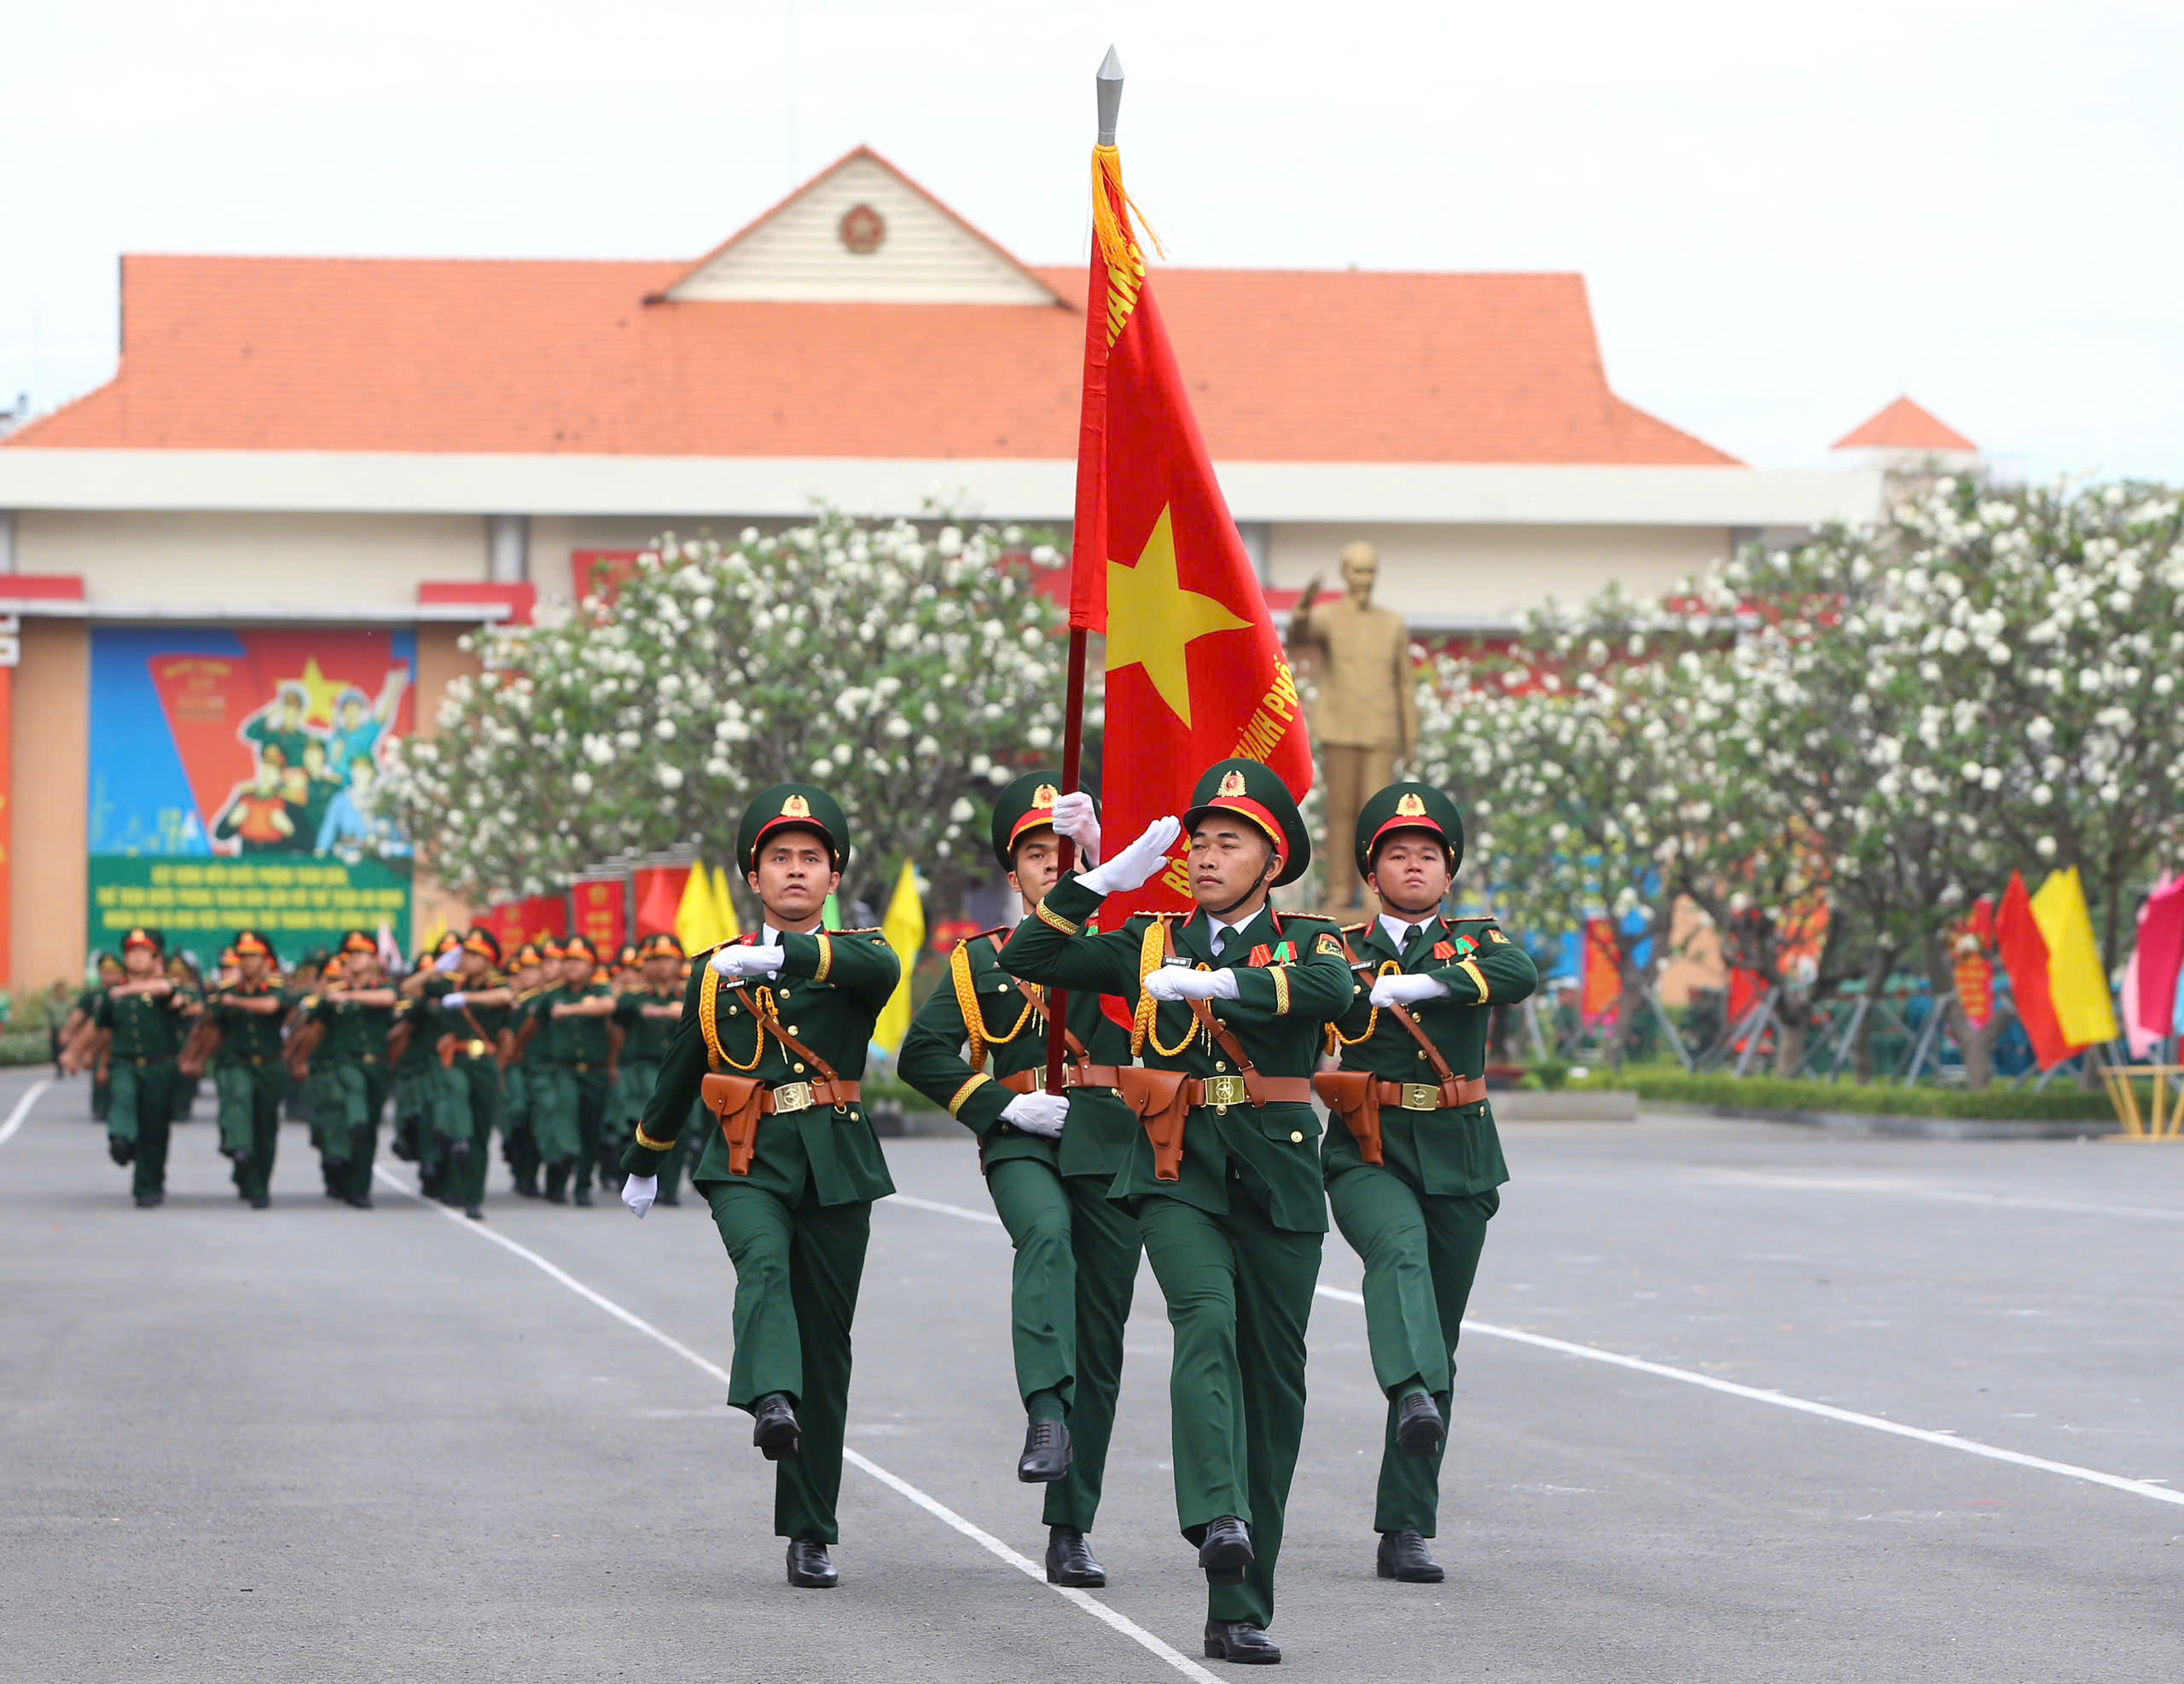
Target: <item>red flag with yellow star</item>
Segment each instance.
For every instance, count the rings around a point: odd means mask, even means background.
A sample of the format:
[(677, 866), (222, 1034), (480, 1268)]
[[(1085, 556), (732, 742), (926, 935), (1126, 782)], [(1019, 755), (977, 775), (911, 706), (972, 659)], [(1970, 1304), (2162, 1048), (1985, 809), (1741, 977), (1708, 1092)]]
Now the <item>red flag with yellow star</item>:
[[(1311, 785), (1311, 755), (1301, 705), (1258, 578), (1218, 485), (1153, 294), (1112, 145), (1095, 152), (1095, 220), (1071, 583), (1072, 628), (1107, 636), (1103, 825), (1111, 851), (1135, 837), (1153, 819), (1182, 811), (1197, 776), (1217, 761), (1240, 755), (1269, 763), (1300, 801)], [(1190, 905), (1179, 859), (1129, 901), (1131, 909)]]

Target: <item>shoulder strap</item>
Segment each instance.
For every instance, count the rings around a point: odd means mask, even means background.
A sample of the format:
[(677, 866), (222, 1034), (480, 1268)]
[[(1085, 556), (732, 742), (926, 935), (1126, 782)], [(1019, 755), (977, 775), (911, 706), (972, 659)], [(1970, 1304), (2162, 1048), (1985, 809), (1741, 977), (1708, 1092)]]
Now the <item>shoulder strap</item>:
[[(1043, 1016), (1047, 1008), (1044, 990), (1012, 974), (1011, 978), (1020, 996)], [(1065, 1022), (1063, 1027), (1065, 1042), (1072, 1060), (1083, 1065), (1091, 1061), (1089, 1050)], [(997, 932), (987, 932), (997, 955), (1004, 944)]]
[[(1188, 1003), (1201, 1028), (1235, 1063), (1240, 1071), (1255, 1071), (1255, 1066), (1229, 1030), (1215, 1016), (1208, 1002), (1203, 999), (1193, 999)], [(1164, 957), (1175, 957), (1172, 925), (1165, 920), (1161, 922)]]
[[(779, 1024), (776, 1015), (762, 1012), (751, 996), (746, 986), (738, 986), (734, 991), (736, 997), (758, 1023), (764, 1031), (773, 1036), (793, 1059), (801, 1060), (816, 1069), (827, 1082), (840, 1086), (841, 1078), (828, 1061), (793, 1037)], [(716, 977), (719, 974), (708, 967), (708, 974)]]
[(1406, 1007), (1397, 1004), (1380, 1008), (1394, 1017), (1417, 1042), (1428, 1059), (1437, 1076), (1443, 1084), (1452, 1083), (1457, 1079), (1439, 1049), (1426, 1034)]

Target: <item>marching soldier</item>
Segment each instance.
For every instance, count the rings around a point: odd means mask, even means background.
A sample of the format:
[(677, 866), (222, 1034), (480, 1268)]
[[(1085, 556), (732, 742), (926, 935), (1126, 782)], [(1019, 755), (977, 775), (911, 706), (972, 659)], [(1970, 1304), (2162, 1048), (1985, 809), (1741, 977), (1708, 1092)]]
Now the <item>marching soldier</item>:
[(1437, 1533), (1438, 1477), (1445, 1447), (1455, 1346), (1487, 1228), (1507, 1175), (1485, 1089), (1483, 1070), (1492, 1006), (1524, 1001), (1537, 984), (1532, 960), (1489, 918), (1451, 920), (1441, 914), (1464, 849), (1461, 815), (1445, 794), (1422, 784), (1402, 781), (1375, 793), (1362, 807), (1355, 833), (1356, 868), (1381, 909), (1376, 920), (1345, 929), (1346, 949), (1364, 990), (1328, 1038), (1341, 1048), (1341, 1071), (1321, 1077), (1321, 1090), (1341, 1125), (1329, 1129), (1322, 1159), (1334, 1222), (1365, 1263), (1363, 1297), (1374, 1376), (1389, 1402), (1376, 1507), (1378, 1576), (1408, 1582), (1441, 1582), (1444, 1574), (1426, 1544)]
[(133, 1165), (132, 1190), (136, 1208), (154, 1208), (163, 1202), (166, 1169), (184, 1015), (190, 1001), (161, 971), (162, 938), (158, 931), (136, 927), (125, 937), (122, 950), (123, 979), (104, 990), (94, 1010), (93, 1026), (110, 1037), (105, 1053), (112, 1066), (112, 1096), (107, 1121), (110, 1156), (117, 1165)]
[(589, 940), (576, 935), (564, 942), (558, 984), (533, 1001), (521, 1040), (537, 1043), (528, 1061), (534, 1130), (547, 1173), (546, 1199), (559, 1205), (571, 1201), (583, 1208), (593, 1204), (590, 1189), (613, 1064), (610, 1025), (616, 1002), (613, 992), (595, 980), (599, 956)]
[(839, 1579), (828, 1550), (839, 1539), (837, 1513), (851, 1363), (851, 1332), (874, 1200), (894, 1192), (881, 1149), (858, 1101), (872, 1031), (900, 977), (897, 957), (877, 931), (826, 932), (822, 911), (851, 855), (851, 833), (837, 802), (815, 786), (792, 782), (762, 792), (746, 808), (738, 827), (737, 862), (764, 909), (762, 927), (697, 965), (655, 1089), (624, 1162), (624, 1203), (642, 1217), (657, 1194), (657, 1164), (672, 1149), (700, 1091), (719, 1119), (693, 1181), (706, 1197), (736, 1273), (729, 1406), (753, 1414), (753, 1444), (776, 1466), (775, 1533), (787, 1539), (787, 1582), (800, 1588), (832, 1588)]
[(393, 1076), (394, 1128), (388, 1144), (391, 1155), (404, 1162), (421, 1162), (431, 1127), (431, 1111), (436, 1097), (439, 1066), (434, 1036), (429, 1030), (436, 1009), (422, 997), (423, 980), (431, 975), (430, 955), (420, 954), (398, 987), (398, 999), (388, 1041)]
[(549, 942), (543, 948), (526, 942), (513, 957), (510, 983), (515, 999), (500, 1039), (502, 1069), (502, 1124), (503, 1158), (511, 1172), (515, 1193), (526, 1199), (540, 1197), (539, 1174), (541, 1165), (532, 1117), (534, 1079), (520, 1043), (520, 1031), (528, 1019), (531, 1005), (547, 988), (543, 979), (549, 966), (559, 965), (559, 949)]
[[(619, 1059), (619, 1072), (608, 1117), (609, 1139), (617, 1160), (627, 1151), (653, 1091), (682, 1007), (684, 987), (680, 976), (685, 955), (674, 935), (657, 932), (632, 951), (637, 961), (636, 985), (619, 993), (614, 1020), (624, 1036)], [(671, 1206), (678, 1205), (682, 1153), (665, 1153), (660, 1165), (660, 1186), (655, 1203)]]
[(236, 975), (210, 998), (207, 1009), (219, 1036), (213, 1066), (222, 1152), (232, 1160), (238, 1191), (254, 1209), (267, 1209), (287, 1074), (282, 1058), (284, 1020), (288, 1008), (270, 940), (258, 930), (239, 930), (232, 946)]
[(435, 1121), (444, 1091), (443, 1068), (439, 1063), (437, 1010), (426, 994), (436, 978), (444, 978), (459, 967), (461, 940), (452, 931), (444, 931), (432, 947), (428, 962), (419, 966), (400, 985), (401, 996), (419, 1002), (406, 1051), (416, 1057), (420, 1040), (433, 1061), (421, 1066), (417, 1086), (415, 1138), (421, 1195), (438, 1202), (450, 1203), (453, 1187), (449, 1156), (450, 1141), (442, 1135)]
[[(1062, 879), (1003, 948), (1002, 965), (1028, 980), (1136, 999), (1134, 1045), (1146, 1065), (1121, 1072), (1124, 1095), (1144, 1123), (1112, 1193), (1133, 1207), (1175, 1331), (1171, 1397), (1178, 1520), (1208, 1580), (1205, 1655), (1248, 1664), (1281, 1659), (1265, 1629), (1274, 1612), (1273, 1580), (1304, 1418), (1306, 1332), (1327, 1224), (1310, 1078), (1324, 1025), (1349, 1008), (1354, 987), (1333, 924), (1275, 912), (1268, 894), (1305, 869), (1310, 845), (1294, 801), (1277, 775), (1259, 762), (1231, 758), (1205, 773), (1182, 822), (1165, 817), (1103, 865)], [(1189, 834), (1188, 883), (1198, 909), (1188, 916), (1139, 915), (1111, 933), (1085, 927), (1106, 894), (1136, 890), (1156, 873), (1179, 832)], [(1057, 826), (1096, 857), (1096, 822), (1088, 811), (1060, 816)]]
[(324, 1085), (324, 1161), (329, 1169), (331, 1188), (353, 1209), (372, 1209), (371, 1182), (379, 1127), (392, 1082), (387, 1046), (400, 994), (382, 978), (375, 944), (370, 935), (355, 929), (343, 938), (340, 981), (322, 990), (312, 1015), (325, 1028), (313, 1054)]
[[(947, 1109), (975, 1134), (990, 1193), (1015, 1247), (1011, 1328), (1018, 1388), (1029, 1419), (1019, 1479), (1046, 1484), (1047, 1577), (1051, 1583), (1098, 1588), (1107, 1581), (1086, 1539), (1096, 1513), (1120, 1379), (1124, 1338), (1141, 1251), (1136, 1221), (1107, 1196), (1139, 1132), (1135, 1115), (1117, 1094), (1118, 1067), (1131, 1061), (1129, 1032), (1105, 1014), (1096, 992), (1072, 993), (1066, 1001), (1066, 1096), (1041, 1091), (1048, 1044), (1043, 990), (1010, 976), (999, 961), (1008, 927), (959, 942), (950, 958), (948, 985), (934, 990), (918, 1012), (900, 1050), (903, 1079)], [(1057, 775), (1037, 771), (1014, 781), (997, 798), (993, 820), (993, 851), (1030, 917), (1059, 877), (1057, 811), (1095, 813), (1089, 795), (1057, 796)]]
[(436, 973), (425, 984), (425, 997), (436, 1002), (436, 1052), (443, 1066), (432, 1117), (433, 1128), (446, 1146), (448, 1203), (460, 1205), (471, 1220), (484, 1220), (482, 1202), (490, 1166), (491, 1136), (498, 1118), (502, 1077), (502, 1037), (508, 1027), (515, 1001), (514, 990), (497, 973), (502, 956), (497, 938), (479, 926), (462, 938), (457, 968), (452, 977)]
[[(56, 1060), (63, 1075), (87, 1067), (91, 1072), (91, 1119), (102, 1122), (107, 1120), (111, 1101), (111, 1057), (102, 1050), (96, 1059), (89, 1056), (92, 1044), (89, 1038), (96, 1035), (96, 1012), (105, 990), (123, 982), (125, 973), (120, 961), (113, 953), (101, 953), (96, 957), (95, 979), (80, 992), (59, 1036), (63, 1055)], [(77, 1048), (81, 1061), (67, 1055), (70, 1048)]]

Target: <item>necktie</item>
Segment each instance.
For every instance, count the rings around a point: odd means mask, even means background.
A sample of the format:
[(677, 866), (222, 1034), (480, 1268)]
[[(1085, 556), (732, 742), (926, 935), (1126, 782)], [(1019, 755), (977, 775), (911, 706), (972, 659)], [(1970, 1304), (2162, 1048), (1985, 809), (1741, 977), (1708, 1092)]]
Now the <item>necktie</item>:
[(1403, 945), (1405, 949), (1416, 940), (1425, 926), (1421, 924), (1406, 926)]
[(1223, 955), (1230, 932), (1227, 927), (1217, 925), (1213, 928), (1211, 944), (1214, 955), (1217, 959)]

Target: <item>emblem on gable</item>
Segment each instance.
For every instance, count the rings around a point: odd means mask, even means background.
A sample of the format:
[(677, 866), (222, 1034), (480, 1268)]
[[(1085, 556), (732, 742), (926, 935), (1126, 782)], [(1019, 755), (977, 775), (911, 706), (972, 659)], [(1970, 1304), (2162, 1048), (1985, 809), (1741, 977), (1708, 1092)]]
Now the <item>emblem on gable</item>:
[(839, 236), (845, 250), (855, 255), (868, 255), (876, 252), (885, 241), (886, 230), (885, 218), (869, 204), (859, 202), (844, 213), (838, 225)]
[(1224, 775), (1217, 792), (1218, 798), (1240, 798), (1246, 794), (1246, 780), (1240, 770), (1232, 770)]
[(791, 794), (784, 799), (781, 809), (781, 816), (787, 818), (809, 818), (811, 815), (810, 806), (807, 798), (799, 794)]
[(1399, 798), (1397, 810), (1399, 817), (1423, 817), (1426, 810), (1421, 797), (1417, 793), (1407, 793)]

